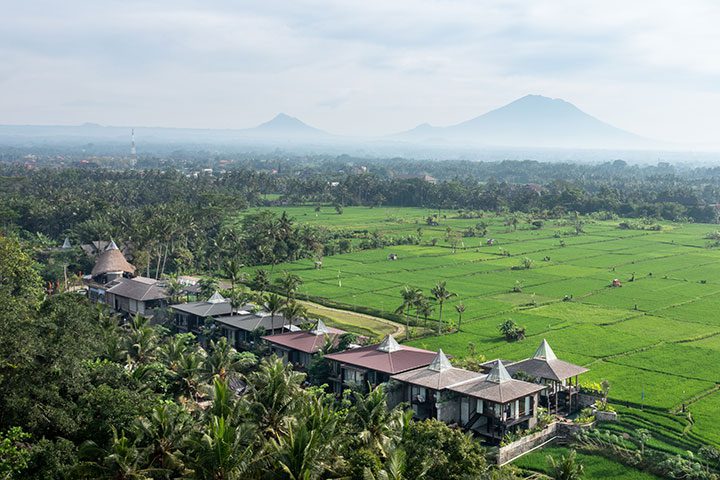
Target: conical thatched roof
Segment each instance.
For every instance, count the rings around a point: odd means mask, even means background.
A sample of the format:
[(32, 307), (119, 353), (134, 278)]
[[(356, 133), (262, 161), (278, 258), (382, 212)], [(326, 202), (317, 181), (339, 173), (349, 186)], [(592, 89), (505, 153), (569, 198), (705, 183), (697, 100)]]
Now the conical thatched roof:
[(113, 241), (111, 244), (102, 252), (98, 256), (94, 267), (91, 273), (94, 276), (101, 275), (110, 272), (124, 272), (132, 274), (135, 272), (135, 267), (128, 262)]

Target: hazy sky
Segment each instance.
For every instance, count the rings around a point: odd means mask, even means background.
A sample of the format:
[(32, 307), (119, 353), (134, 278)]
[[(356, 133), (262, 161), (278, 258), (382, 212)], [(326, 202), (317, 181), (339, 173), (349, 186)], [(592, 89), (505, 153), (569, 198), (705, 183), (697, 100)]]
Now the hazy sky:
[(654, 139), (717, 144), (720, 103), (720, 1), (704, 1), (459, 0), (423, 1), (397, 0), (320, 1), (105, 0), (0, 0), (0, 124), (72, 124), (91, 122), (114, 125), (238, 128), (253, 126), (282, 111), (332, 133), (370, 135), (406, 130), (422, 122), (445, 125), (463, 121), (529, 93), (562, 98), (614, 125)]

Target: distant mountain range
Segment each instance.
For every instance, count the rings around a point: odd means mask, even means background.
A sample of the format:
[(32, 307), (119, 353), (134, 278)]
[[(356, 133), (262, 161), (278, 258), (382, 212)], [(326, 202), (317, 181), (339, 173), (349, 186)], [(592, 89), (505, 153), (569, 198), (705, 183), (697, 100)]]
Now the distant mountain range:
[(458, 124), (445, 127), (439, 127), (423, 124), (409, 131), (395, 135), (394, 138), (415, 142), (479, 144), (490, 146), (555, 147), (590, 148), (647, 147), (656, 143), (610, 125), (582, 111), (572, 104), (560, 99), (553, 99), (538, 95), (527, 95), (509, 104)]
[[(349, 146), (370, 145), (374, 147), (392, 145), (400, 146), (454, 148), (468, 147), (477, 148), (511, 147), (516, 148), (590, 148), (594, 149), (657, 148), (660, 144), (612, 126), (589, 115), (566, 101), (537, 95), (527, 95), (507, 105), (456, 125), (442, 127), (423, 124), (409, 131), (378, 138), (359, 138), (337, 136), (311, 126), (294, 117), (281, 113), (269, 121), (252, 128), (242, 129), (197, 129), (150, 127), (135, 127), (136, 141), (151, 143), (174, 142), (192, 143), (255, 144), (285, 146), (289, 144)], [(129, 141), (129, 127), (104, 126), (89, 123), (77, 126), (0, 126), (0, 142), (49, 143), (53, 141), (105, 141), (122, 143)]]

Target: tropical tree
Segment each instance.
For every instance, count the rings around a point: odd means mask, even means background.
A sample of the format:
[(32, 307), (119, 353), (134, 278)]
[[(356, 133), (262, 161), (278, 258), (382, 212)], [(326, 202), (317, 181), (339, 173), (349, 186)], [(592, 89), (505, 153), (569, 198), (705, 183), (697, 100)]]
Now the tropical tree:
[(203, 299), (207, 299), (211, 297), (219, 288), (219, 283), (217, 279), (213, 277), (204, 277), (198, 282), (199, 288), (199, 296)]
[(575, 450), (571, 450), (567, 455), (563, 455), (558, 459), (551, 456), (546, 457), (550, 468), (549, 476), (554, 480), (578, 480), (582, 478), (584, 471), (584, 466), (577, 460), (577, 454)]
[(288, 302), (293, 299), (298, 289), (303, 282), (302, 278), (295, 274), (285, 271), (280, 278), (275, 281), (282, 290), (286, 297)]
[(305, 318), (307, 315), (307, 309), (301, 304), (295, 301), (291, 301), (286, 303), (282, 309), (282, 312), (287, 322), (287, 326), (288, 328), (292, 325), (295, 320)]
[(409, 311), (411, 308), (416, 306), (418, 297), (423, 294), (420, 289), (412, 288), (406, 285), (401, 291), (402, 303), (395, 311), (396, 314), (400, 314), (404, 316), (406, 321), (406, 339), (410, 339)]
[(255, 273), (252, 280), (252, 284), (255, 290), (256, 290), (261, 294), (267, 290), (270, 285), (270, 275), (268, 271), (264, 269), (258, 269)]
[(226, 277), (230, 280), (231, 284), (231, 290), (233, 290), (238, 282), (242, 282), (245, 277), (243, 270), (242, 270), (245, 265), (234, 258), (231, 258), (226, 260), (223, 266), (223, 272)]
[(424, 324), (427, 329), (428, 318), (432, 315), (434, 309), (434, 305), (426, 298), (424, 296), (418, 308), (419, 314), (423, 316), (424, 320)]
[(438, 334), (442, 334), (443, 320), (443, 308), (444, 302), (453, 297), (457, 295), (447, 290), (445, 280), (436, 284), (431, 290), (431, 292), (435, 299), (439, 304)]
[(271, 318), (271, 322), (272, 330), (275, 331), (275, 326), (274, 322), (276, 314), (283, 309), (285, 304), (285, 300), (280, 296), (274, 293), (269, 293), (265, 298), (265, 307), (266, 311), (270, 314)]
[(302, 399), (304, 392), (301, 387), (305, 378), (304, 374), (294, 371), (291, 366), (283, 364), (277, 357), (271, 356), (262, 360), (257, 369), (250, 377), (248, 382), (250, 386), (247, 396), (248, 402), (247, 408), (248, 414), (263, 435), (269, 438), (278, 438), (287, 433), (296, 407)]
[(166, 402), (155, 407), (149, 416), (138, 419), (134, 426), (133, 431), (140, 444), (145, 445), (144, 454), (148, 464), (152, 468), (156, 468), (164, 472), (170, 477), (181, 476), (186, 473), (186, 468), (182, 458), (182, 451), (186, 440), (192, 428), (192, 417), (183, 407), (175, 403)]
[(149, 480), (152, 473), (162, 473), (159, 469), (147, 468), (147, 460), (134, 441), (130, 440), (124, 434), (118, 435), (117, 431), (113, 428), (111, 445), (106, 449), (101, 447), (91, 440), (86, 441), (79, 447), (79, 457), (82, 461), (78, 466), (77, 471), (82, 478), (105, 480)]
[(515, 341), (524, 339), (526, 330), (525, 327), (519, 326), (513, 319), (507, 319), (497, 327), (507, 340), (511, 341)]
[(466, 309), (466, 307), (463, 302), (459, 302), (459, 303), (455, 305), (455, 309), (458, 314), (458, 325), (457, 330), (460, 331), (461, 329), (462, 316)]
[(192, 471), (192, 478), (200, 480), (240, 480), (246, 477), (257, 459), (253, 451), (254, 437), (254, 430), (250, 425), (244, 423), (234, 427), (225, 417), (212, 415), (204, 427), (188, 440), (188, 465)]
[(325, 473), (331, 471), (337, 455), (335, 448), (338, 438), (336, 433), (338, 429), (338, 417), (331, 407), (314, 398), (309, 401), (291, 424), (287, 434), (271, 441), (271, 464), (280, 470), (278, 478), (286, 478), (290, 480), (310, 480), (320, 478), (325, 478)]
[(354, 405), (349, 414), (348, 419), (351, 431), (360, 446), (369, 448), (380, 453), (384, 457), (388, 453), (391, 446), (398, 439), (401, 432), (400, 428), (403, 423), (403, 411), (399, 408), (388, 409), (383, 386), (379, 385), (365, 394), (358, 392), (353, 392)]
[(149, 324), (149, 319), (138, 314), (136, 314), (132, 319), (129, 325), (129, 330), (125, 342), (124, 351), (127, 356), (127, 363), (131, 365), (144, 364), (154, 360), (159, 346), (159, 336), (157, 331)]

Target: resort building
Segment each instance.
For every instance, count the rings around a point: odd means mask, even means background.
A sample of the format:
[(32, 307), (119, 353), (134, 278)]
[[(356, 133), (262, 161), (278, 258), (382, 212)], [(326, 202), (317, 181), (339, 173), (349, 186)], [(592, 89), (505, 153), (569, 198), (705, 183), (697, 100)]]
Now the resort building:
[(225, 299), (219, 292), (215, 292), (207, 301), (200, 301), (180, 304), (170, 306), (174, 313), (174, 326), (181, 332), (189, 332), (199, 334), (207, 319), (224, 315), (229, 315), (233, 313), (232, 305), (229, 299)]
[(154, 310), (168, 306), (170, 296), (164, 282), (154, 279), (139, 276), (132, 278), (118, 278), (105, 285), (105, 302), (112, 309), (126, 316), (138, 314), (148, 317), (154, 316)]
[(408, 402), (419, 419), (432, 418), (451, 424), (457, 424), (494, 442), (498, 441), (509, 431), (532, 428), (536, 423), (539, 392), (545, 390), (544, 386), (519, 380), (513, 379), (498, 359), (488, 374), (480, 373), (454, 367), (441, 349), (428, 366), (391, 376), (393, 382), (398, 382), (403, 393), (402, 397), (394, 400)]
[(417, 418), (423, 419), (432, 418), (449, 423), (457, 423), (459, 416), (459, 404), (454, 393), (448, 390), (448, 387), (483, 377), (484, 374), (454, 367), (442, 350), (439, 350), (435, 357), (428, 366), (393, 375), (390, 379), (401, 384), (402, 394), (398, 401), (408, 402)]
[(220, 329), (220, 334), (228, 339), (228, 343), (238, 350), (245, 350), (266, 335), (282, 334), (283, 332), (296, 331), (300, 329), (296, 326), (301, 323), (301, 319), (296, 319), (289, 323), (283, 315), (278, 314), (272, 315), (266, 311), (252, 312), (251, 306), (247, 305), (233, 313), (213, 317), (215, 324)]
[(327, 345), (336, 346), (340, 336), (347, 333), (345, 331), (326, 326), (322, 320), (318, 320), (313, 329), (309, 331), (294, 331), (261, 337), (268, 343), (272, 352), (279, 357), (286, 363), (291, 363), (293, 366), (305, 369), (310, 364), (311, 358)]
[(537, 422), (537, 410), (540, 392), (545, 390), (545, 386), (512, 378), (502, 362), (498, 360), (491, 371), (486, 375), (471, 381), (449, 386), (448, 390), (458, 394), (460, 406), (459, 421), (460, 425), (493, 441), (499, 441), (508, 431), (522, 430), (534, 427)]
[(579, 375), (588, 371), (588, 369), (558, 359), (547, 341), (544, 338), (533, 357), (508, 365), (507, 370), (512, 376), (520, 376), (536, 383), (547, 386), (547, 389), (542, 392), (540, 399), (541, 406), (546, 407), (552, 413), (566, 412), (571, 413), (579, 409)]
[(398, 344), (392, 335), (388, 335), (381, 343), (368, 346), (350, 349), (345, 351), (324, 356), (330, 363), (331, 375), (330, 379), (334, 392), (340, 393), (347, 388), (365, 390), (369, 387), (374, 387), (389, 380), (392, 375), (427, 366), (437, 357), (435, 352)]
[(129, 263), (114, 241), (110, 241), (101, 252), (97, 255), (95, 264), (90, 275), (83, 278), (88, 287), (88, 297), (91, 301), (99, 303), (105, 303), (106, 284), (115, 280), (123, 278), (131, 278), (135, 273), (135, 267)]

